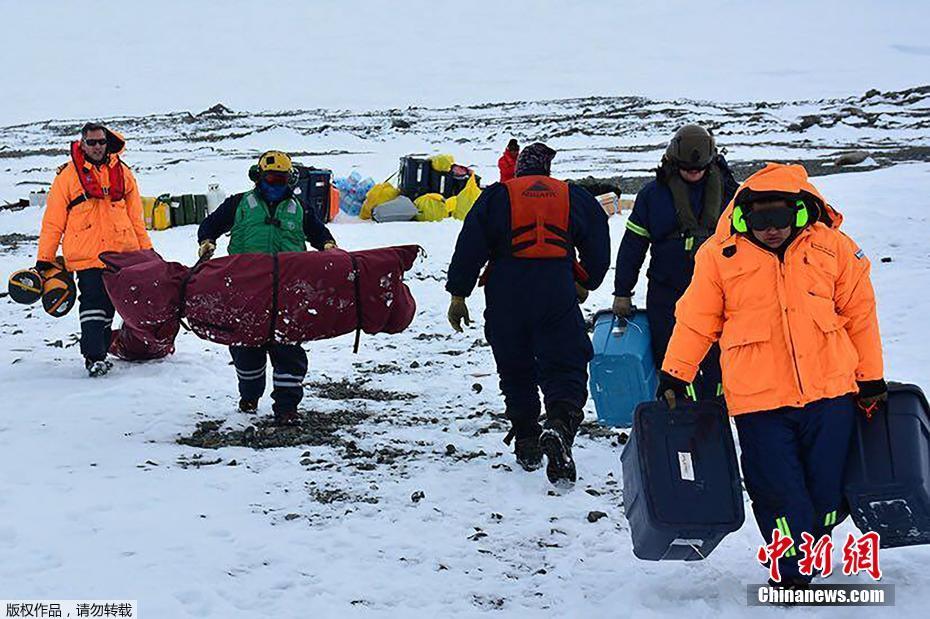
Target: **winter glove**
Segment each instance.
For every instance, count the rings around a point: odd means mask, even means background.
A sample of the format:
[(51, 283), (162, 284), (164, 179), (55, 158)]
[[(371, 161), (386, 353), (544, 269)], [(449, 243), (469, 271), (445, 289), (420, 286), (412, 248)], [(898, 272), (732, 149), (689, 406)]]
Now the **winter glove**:
[(457, 332), (463, 332), (462, 321), (467, 325), (471, 325), (471, 321), (464, 297), (452, 296), (448, 312), (448, 319), (453, 329)]
[(50, 269), (59, 267), (54, 263), (40, 260), (36, 262), (34, 269), (40, 274)]
[(657, 399), (661, 401), (665, 401), (671, 410), (675, 409), (679, 401), (686, 401), (689, 399), (687, 389), (689, 384), (663, 371), (659, 375), (659, 383), (657, 391)]
[(883, 379), (868, 381), (857, 381), (859, 392), (856, 397), (857, 406), (865, 413), (866, 417), (870, 419), (873, 415), (883, 409), (888, 397), (887, 384)]
[(335, 240), (331, 240), (324, 243), (323, 248), (324, 251), (330, 250), (336, 248), (337, 248), (337, 244)]
[(576, 289), (576, 293), (579, 304), (583, 304), (587, 299), (590, 293), (590, 291), (580, 284), (576, 282), (575, 285)]
[(198, 252), (198, 257), (203, 260), (208, 260), (212, 257), (215, 251), (216, 247), (214, 240), (209, 239), (205, 239), (200, 242)]
[(618, 317), (625, 318), (629, 317), (633, 314), (632, 297), (623, 297), (615, 296), (612, 308), (613, 313)]

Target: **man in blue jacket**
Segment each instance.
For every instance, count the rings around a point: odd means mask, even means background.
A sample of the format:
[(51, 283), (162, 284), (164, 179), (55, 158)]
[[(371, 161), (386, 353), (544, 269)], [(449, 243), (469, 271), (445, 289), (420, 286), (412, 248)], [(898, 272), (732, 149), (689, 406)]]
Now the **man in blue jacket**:
[[(538, 142), (520, 151), (514, 180), (489, 186), (481, 195), (465, 219), (449, 269), (446, 289), (452, 296), (448, 319), (457, 332), (470, 321), (465, 301), (478, 282), (480, 269), (488, 264), (481, 278), (486, 294), (485, 334), (494, 354), (511, 430), (504, 442), (514, 439), (516, 460), (527, 471), (540, 468), (544, 452), (548, 460), (547, 475), (553, 483), (576, 480), (576, 469), (570, 448), (583, 417), (582, 408), (587, 398), (587, 365), (594, 353), (578, 303), (601, 284), (611, 261), (607, 217), (597, 201), (586, 190), (549, 177), (555, 151)], [(540, 425), (540, 387), (543, 393), (546, 411), (545, 430)]]
[[(694, 256), (701, 244), (714, 233), (720, 214), (735, 193), (737, 184), (722, 156), (718, 154), (714, 140), (707, 130), (697, 125), (686, 125), (679, 129), (669, 143), (654, 180), (647, 184), (637, 195), (617, 257), (613, 310), (618, 317), (628, 317), (633, 313), (632, 294), (647, 252), (651, 249), (646, 300), (646, 310), (650, 328), (653, 352), (657, 367), (661, 367), (675, 323), (675, 305), (690, 283), (694, 269)], [(692, 399), (720, 399), (722, 395), (718, 349), (715, 345), (706, 358), (689, 392)]]
[[(261, 155), (258, 163), (250, 169), (249, 176), (255, 183), (255, 189), (229, 197), (201, 223), (198, 231), (199, 255), (204, 261), (212, 256), (216, 248), (216, 239), (227, 232), (231, 233), (228, 254), (271, 253), (305, 251), (308, 241), (316, 250), (326, 250), (336, 247), (334, 239), (314, 209), (304, 209), (292, 193), (297, 181), (297, 173), (288, 154), (277, 151), (269, 151)], [(272, 343), (261, 347), (229, 346), (236, 370), (240, 395), (239, 410), (245, 413), (255, 413), (265, 386), (266, 363), (269, 356), (273, 367), (273, 386), (272, 397), (275, 422), (280, 425), (291, 425), (299, 422), (297, 407), (303, 396), (303, 383), (308, 365), (306, 353), (299, 344)]]

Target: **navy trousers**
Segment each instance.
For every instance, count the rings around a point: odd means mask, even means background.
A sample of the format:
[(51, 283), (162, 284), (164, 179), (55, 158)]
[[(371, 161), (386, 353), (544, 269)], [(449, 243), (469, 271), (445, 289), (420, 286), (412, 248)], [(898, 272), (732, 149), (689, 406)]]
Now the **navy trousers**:
[[(681, 295), (674, 289), (650, 282), (647, 292), (647, 303), (646, 310), (649, 323), (653, 354), (657, 367), (661, 367), (675, 324), (675, 305)], [(693, 382), (698, 399), (716, 400), (723, 404), (719, 346), (714, 344), (700, 365), (700, 369)]]
[(779, 529), (794, 540), (794, 545), (778, 563), (782, 577), (809, 581), (810, 577), (801, 576), (798, 567), (802, 531), (818, 539), (829, 532), (848, 515), (843, 498), (843, 476), (855, 421), (856, 409), (852, 395), (813, 402), (802, 408), (787, 408), (735, 416), (741, 451), (741, 463), (744, 481), (758, 526), (767, 543), (771, 542), (774, 529)]
[(502, 269), (491, 277), (486, 289), (485, 334), (494, 355), (508, 416), (518, 437), (539, 433), (540, 395), (541, 390), (547, 411), (561, 413), (562, 407), (552, 407), (557, 403), (581, 410), (587, 399), (587, 366), (593, 355), (593, 350), (575, 294), (574, 284), (570, 277), (562, 277), (546, 272), (548, 265), (536, 264)]
[(102, 269), (94, 268), (77, 271), (77, 281), (79, 293), (78, 301), (81, 330), (80, 349), (83, 356), (90, 361), (105, 360), (111, 339), (111, 329), (115, 311), (112, 303), (103, 284)]
[(273, 411), (277, 413), (295, 411), (303, 396), (303, 388), (302, 383), (306, 375), (308, 365), (307, 354), (299, 344), (272, 344), (260, 347), (230, 346), (229, 349), (237, 372), (239, 392), (242, 399), (258, 401), (265, 389), (267, 360), (270, 356), (273, 372), (273, 389), (271, 395), (273, 402)]

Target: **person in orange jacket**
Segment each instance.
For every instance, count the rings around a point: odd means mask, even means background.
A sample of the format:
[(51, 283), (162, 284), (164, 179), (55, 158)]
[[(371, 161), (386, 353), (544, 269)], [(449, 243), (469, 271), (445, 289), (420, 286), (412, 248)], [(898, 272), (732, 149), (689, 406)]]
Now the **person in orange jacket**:
[(506, 182), (515, 178), (515, 172), (517, 159), (520, 152), (520, 148), (516, 139), (511, 139), (508, 144), (504, 152), (498, 161), (498, 165), (500, 174), (500, 182)]
[(152, 244), (145, 229), (140, 194), (133, 174), (119, 157), (126, 144), (122, 136), (99, 124), (89, 123), (82, 128), (80, 141), (73, 142), (70, 148), (71, 160), (59, 168), (48, 195), (39, 240), (36, 268), (40, 273), (51, 269), (60, 245), (65, 268), (77, 274), (81, 331), (80, 348), (85, 360), (85, 367), (90, 376), (102, 376), (112, 366), (106, 358), (110, 340), (114, 308), (103, 285), (102, 274), (104, 266), (98, 256), (104, 252), (127, 252), (151, 248)]
[(779, 562), (784, 585), (804, 587), (811, 579), (799, 573), (797, 548), (805, 531), (818, 539), (843, 520), (842, 480), (857, 407), (871, 415), (887, 399), (881, 344), (869, 260), (851, 239), (837, 229), (841, 219), (809, 181), (802, 165), (769, 164), (742, 184), (718, 223), (714, 236), (697, 252), (694, 278), (676, 307), (676, 324), (663, 365), (658, 395), (672, 406), (693, 394), (689, 386), (711, 344), (719, 341), (724, 395), (730, 415), (734, 416), (740, 441), (743, 475), (759, 528), (770, 543), (775, 529), (795, 542)]

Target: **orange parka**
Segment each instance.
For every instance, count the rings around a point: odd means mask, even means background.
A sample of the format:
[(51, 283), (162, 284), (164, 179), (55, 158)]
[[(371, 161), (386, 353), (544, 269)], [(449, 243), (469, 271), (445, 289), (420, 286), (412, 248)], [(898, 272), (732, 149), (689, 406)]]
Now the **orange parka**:
[(98, 255), (105, 251), (126, 252), (153, 247), (144, 226), (141, 199), (135, 179), (128, 167), (118, 159), (126, 144), (121, 135), (105, 129), (109, 143), (109, 161), (98, 168), (85, 161), (83, 168), (95, 177), (101, 187), (109, 188), (111, 171), (117, 166), (122, 166), (125, 193), (120, 200), (89, 197), (84, 201), (69, 208), (70, 203), (84, 194), (74, 159), (62, 167), (54, 180), (49, 193), (41, 227), (37, 260), (52, 262), (61, 246), (66, 268), (70, 271), (104, 267)]
[[(731, 415), (790, 407), (800, 407), (814, 401), (857, 392), (857, 381), (883, 379), (883, 359), (869, 261), (851, 239), (837, 229), (841, 219), (809, 182), (803, 166), (770, 164), (743, 183), (720, 219), (714, 236), (697, 251), (694, 278), (676, 307), (676, 325), (661, 369), (682, 380), (692, 383), (700, 363), (714, 341), (720, 343), (724, 395)], [(746, 192), (776, 192), (802, 196), (813, 211), (812, 222), (797, 234), (782, 257), (762, 248), (732, 228), (732, 211)], [(829, 215), (833, 228), (819, 221), (824, 208)]]

